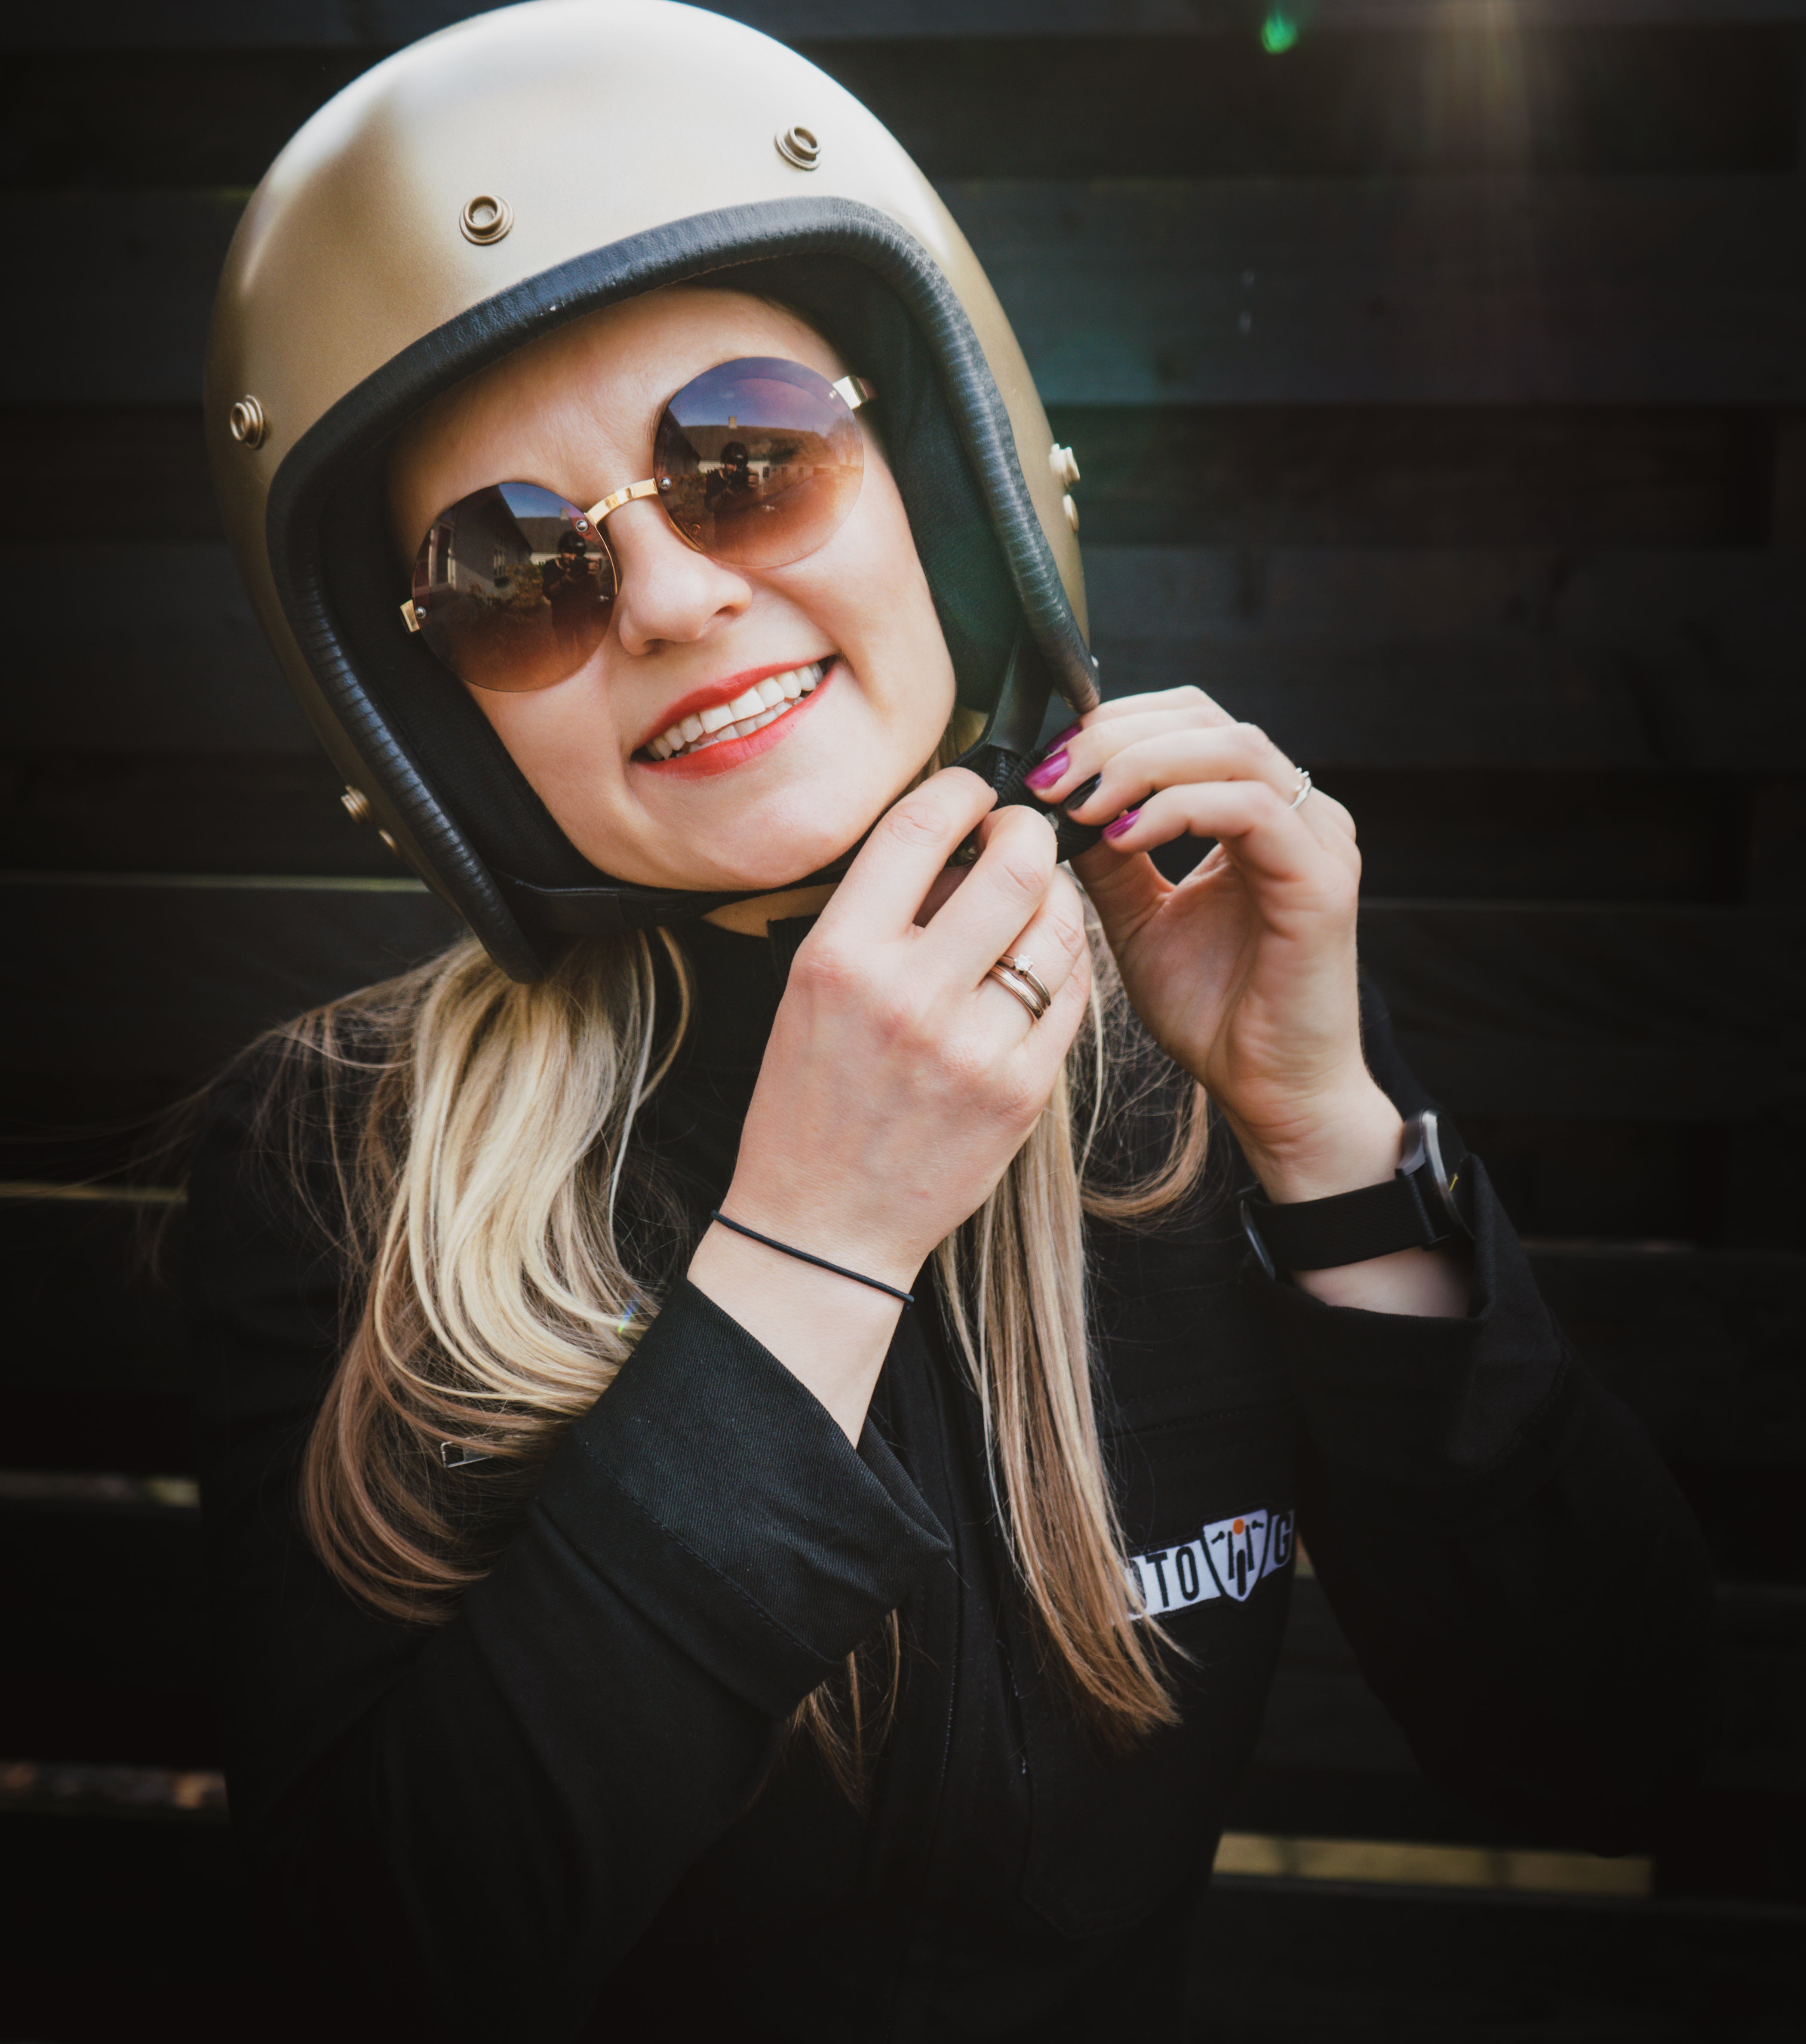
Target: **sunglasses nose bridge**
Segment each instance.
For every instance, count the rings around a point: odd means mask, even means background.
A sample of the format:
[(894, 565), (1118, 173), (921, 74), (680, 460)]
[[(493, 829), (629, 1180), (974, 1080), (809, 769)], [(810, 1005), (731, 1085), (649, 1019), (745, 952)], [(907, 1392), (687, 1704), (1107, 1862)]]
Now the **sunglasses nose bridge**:
[(651, 478), (628, 486), (605, 497), (588, 509), (584, 517), (598, 530), (607, 518), (629, 501), (659, 495), (660, 486), (657, 478)]

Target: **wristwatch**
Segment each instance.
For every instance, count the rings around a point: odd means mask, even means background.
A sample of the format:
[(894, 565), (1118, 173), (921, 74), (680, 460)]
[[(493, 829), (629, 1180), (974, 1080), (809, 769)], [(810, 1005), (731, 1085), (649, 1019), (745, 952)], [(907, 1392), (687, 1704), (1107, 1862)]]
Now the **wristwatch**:
[(1411, 1247), (1435, 1248), (1473, 1238), (1472, 1175), (1466, 1147), (1451, 1120), (1431, 1108), (1410, 1117), (1404, 1124), (1401, 1162), (1391, 1181), (1313, 1201), (1275, 1204), (1249, 1194), (1239, 1202), (1242, 1225), (1258, 1262), (1270, 1279), (1285, 1272), (1332, 1268), (1378, 1258)]

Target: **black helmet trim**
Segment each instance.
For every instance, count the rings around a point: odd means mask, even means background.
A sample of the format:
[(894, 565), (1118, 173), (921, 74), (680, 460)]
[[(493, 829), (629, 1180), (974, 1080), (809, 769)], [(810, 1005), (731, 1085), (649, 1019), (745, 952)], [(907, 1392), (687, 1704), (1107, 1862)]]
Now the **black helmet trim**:
[[(952, 461), (976, 499), (938, 540), (924, 527), (945, 512), (943, 488), (910, 490), (901, 470), (911, 455), (892, 441), (899, 478), (967, 703), (987, 713), (987, 740), (1026, 628), (1039, 690), (1053, 685), (1078, 709), (1096, 701), (1094, 670), (1028, 491), (1002, 398), (965, 310), (928, 250), (889, 215), (846, 198), (795, 199), (705, 213), (590, 252), (494, 295), (415, 342), (340, 399), (296, 442), (272, 479), (265, 528), (275, 586), (289, 624), (326, 705), (449, 899), (506, 971), (522, 979), (540, 977), (567, 936), (681, 920), (738, 897), (626, 886), (599, 873), (563, 839), (487, 722), (462, 690), (448, 691), (430, 654), (395, 629), (392, 544), (383, 509), (381, 471), (391, 435), (427, 402), (456, 382), (574, 317), (668, 284), (736, 270), (733, 282), (797, 302), (847, 352), (836, 313), (851, 279), (866, 286), (864, 352), (925, 349), (930, 377), (918, 415), (952, 436)], [(1012, 738), (1028, 720), (1017, 701)]]

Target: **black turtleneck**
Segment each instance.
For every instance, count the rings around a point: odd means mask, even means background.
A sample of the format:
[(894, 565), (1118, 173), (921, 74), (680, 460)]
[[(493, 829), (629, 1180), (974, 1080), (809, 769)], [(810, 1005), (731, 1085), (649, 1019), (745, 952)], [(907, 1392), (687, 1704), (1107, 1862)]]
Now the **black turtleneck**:
[[(1432, 1777), (1538, 1837), (1622, 1849), (1693, 1761), (1708, 1733), (1706, 1564), (1685, 1509), (1637, 1427), (1577, 1365), (1543, 1306), (1504, 1216), (1480, 1184), (1472, 1313), (1445, 1322), (1338, 1310), (1249, 1270), (1228, 1195), (1240, 1166), (1225, 1136), (1205, 1195), (1158, 1231), (1091, 1230), (1099, 1422), (1130, 1555), (1183, 1658), (1170, 1664), (1182, 1720), (1123, 1757), (1102, 1748), (1051, 1671), (999, 1536), (978, 1404), (945, 1339), (932, 1287), (903, 1315), (857, 1449), (780, 1362), (682, 1278), (614, 1385), (563, 1437), (493, 1571), (439, 1628), (377, 1619), (344, 1596), (310, 1554), (294, 1520), (294, 1472), (355, 1302), (329, 1245), (303, 1221), (254, 1134), (252, 1074), (221, 1087), (194, 1157), (188, 1228), (206, 1521), (217, 1586), (232, 1807), (268, 1923), (342, 2034), (509, 2038), (1036, 2038), (1180, 2034), (1184, 1927), (1207, 1876), (1229, 1792), (1255, 1739), (1302, 1539), (1369, 1676)], [(699, 1229), (731, 1178), (740, 1128), (801, 926), (778, 924), (770, 943), (697, 924), (683, 934), (698, 991), (694, 1025), (641, 1128), (648, 1162)], [(904, 1642), (897, 1709), (855, 1804), (786, 1721), (897, 1612)], [(1369, 1061), (1402, 1105), (1419, 1105), (1377, 1011), (1368, 1016)]]

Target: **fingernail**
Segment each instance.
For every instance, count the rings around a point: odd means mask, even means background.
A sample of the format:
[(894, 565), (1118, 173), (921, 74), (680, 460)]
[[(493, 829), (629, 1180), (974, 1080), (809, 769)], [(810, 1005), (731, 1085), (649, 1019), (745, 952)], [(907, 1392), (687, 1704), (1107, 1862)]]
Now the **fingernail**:
[(1141, 813), (1140, 808), (1137, 807), (1124, 812), (1105, 827), (1104, 836), (1109, 839), (1114, 839), (1124, 834), (1132, 827)]
[(1050, 787), (1058, 781), (1069, 764), (1069, 753), (1062, 747), (1052, 754), (1025, 776), (1025, 785), (1039, 790)]
[(1092, 776), (1074, 790), (1061, 805), (1067, 816), (1071, 817), (1076, 809), (1085, 805), (1101, 786), (1101, 773)]
[(1071, 739), (1078, 735), (1083, 728), (1081, 723), (1074, 723), (1055, 737), (1050, 743), (1052, 747), (1057, 747), (1066, 745)]

